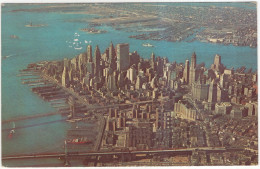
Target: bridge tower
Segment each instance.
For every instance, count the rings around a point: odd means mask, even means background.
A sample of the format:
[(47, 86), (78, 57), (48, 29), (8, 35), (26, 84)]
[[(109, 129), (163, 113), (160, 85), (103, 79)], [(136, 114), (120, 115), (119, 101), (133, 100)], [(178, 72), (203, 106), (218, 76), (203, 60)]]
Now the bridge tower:
[(73, 96), (69, 96), (68, 103), (70, 107), (70, 114), (71, 118), (74, 118), (76, 114), (75, 109), (76, 105), (75, 100)]
[(64, 144), (65, 158), (64, 166), (70, 166), (70, 163), (68, 159), (68, 153), (67, 146), (67, 142), (65, 139)]

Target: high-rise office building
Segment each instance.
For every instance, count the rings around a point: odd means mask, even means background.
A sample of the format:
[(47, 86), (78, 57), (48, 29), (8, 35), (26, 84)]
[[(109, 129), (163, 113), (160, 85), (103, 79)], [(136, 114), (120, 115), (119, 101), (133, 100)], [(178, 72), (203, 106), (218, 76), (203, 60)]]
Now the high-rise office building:
[(116, 70), (117, 64), (116, 63), (117, 57), (116, 59), (116, 54), (115, 49), (112, 42), (110, 43), (109, 52), (109, 61), (110, 67), (112, 70)]
[(214, 103), (217, 102), (217, 83), (214, 81), (216, 80), (212, 80), (210, 83), (209, 89), (208, 102)]
[(69, 87), (70, 83), (69, 85), (69, 77), (68, 72), (66, 67), (64, 65), (64, 68), (62, 76), (62, 86), (67, 87)]
[(216, 54), (214, 59), (214, 63), (211, 65), (211, 69), (214, 70), (215, 70), (222, 73), (224, 72), (224, 67), (221, 62), (221, 56), (217, 54)]
[(152, 52), (151, 57), (151, 66), (154, 70), (155, 68), (155, 56), (154, 52)]
[(193, 83), (192, 84), (192, 96), (194, 99), (203, 100), (208, 100), (208, 95), (209, 85), (207, 84), (202, 84), (199, 82), (195, 82)]
[(101, 58), (101, 54), (98, 46), (98, 44), (95, 49), (94, 58), (94, 63), (95, 67), (94, 72), (95, 76), (100, 76), (100, 73), (102, 73), (101, 70), (100, 62)]
[(185, 62), (185, 66), (183, 76), (184, 81), (187, 85), (189, 82), (189, 60), (186, 60)]
[(132, 83), (136, 80), (137, 74), (136, 69), (134, 67), (130, 67), (127, 71), (127, 77), (131, 82)]
[(127, 70), (129, 66), (129, 44), (123, 43), (125, 44), (118, 44), (117, 47), (117, 70), (122, 71)]
[(92, 47), (93, 46), (89, 45), (87, 47), (87, 60), (88, 62), (92, 62)]
[(194, 52), (191, 57), (191, 63), (189, 73), (190, 71), (189, 76), (189, 83), (191, 86), (192, 83), (196, 81), (196, 56), (195, 52)]

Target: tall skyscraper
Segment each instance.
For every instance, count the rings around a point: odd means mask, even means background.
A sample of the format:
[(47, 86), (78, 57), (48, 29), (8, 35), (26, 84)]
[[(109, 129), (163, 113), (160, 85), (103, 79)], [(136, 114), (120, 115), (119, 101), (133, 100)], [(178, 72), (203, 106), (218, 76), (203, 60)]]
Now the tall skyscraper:
[(100, 76), (100, 73), (102, 73), (100, 69), (101, 69), (100, 62), (101, 58), (101, 54), (98, 46), (98, 44), (95, 49), (94, 57), (95, 55), (94, 60), (95, 67), (94, 72), (95, 76)]
[(118, 44), (117, 47), (117, 70), (122, 71), (127, 70), (129, 66), (129, 44), (123, 43), (125, 44)]
[(88, 62), (92, 62), (92, 47), (93, 46), (89, 45), (87, 47), (87, 58)]
[(113, 45), (112, 41), (111, 41), (109, 49), (109, 61), (110, 67), (112, 70), (116, 70), (117, 65), (116, 62), (117, 58), (116, 57), (115, 49)]
[(196, 81), (196, 56), (195, 52), (194, 52), (191, 57), (191, 63), (189, 77), (189, 83), (190, 85), (194, 82)]
[(189, 82), (189, 60), (186, 60), (185, 63), (184, 73), (183, 74), (184, 81), (187, 85)]
[(209, 89), (208, 102), (214, 103), (217, 102), (217, 83), (214, 81), (216, 80), (212, 80), (210, 83)]
[(216, 54), (214, 59), (214, 63), (211, 65), (211, 69), (214, 70), (215, 70), (222, 73), (224, 72), (224, 67), (221, 62), (221, 56), (217, 54)]
[(108, 78), (107, 88), (111, 91), (112, 91), (117, 89), (115, 75), (114, 73), (113, 73), (109, 75)]
[(155, 56), (154, 52), (152, 52), (151, 57), (151, 66), (154, 70), (155, 68)]
[(196, 66), (196, 53), (194, 52), (191, 57), (191, 68), (194, 68), (195, 70)]
[(65, 87), (69, 87), (70, 83), (69, 85), (69, 77), (68, 72), (66, 66), (64, 66), (64, 68), (62, 76), (62, 86)]
[(110, 61), (113, 57), (114, 59), (116, 55), (114, 47), (112, 41), (111, 41), (109, 49), (109, 59)]
[(128, 69), (127, 72), (127, 77), (131, 82), (132, 83), (136, 80), (137, 74), (136, 69), (133, 67), (132, 67)]

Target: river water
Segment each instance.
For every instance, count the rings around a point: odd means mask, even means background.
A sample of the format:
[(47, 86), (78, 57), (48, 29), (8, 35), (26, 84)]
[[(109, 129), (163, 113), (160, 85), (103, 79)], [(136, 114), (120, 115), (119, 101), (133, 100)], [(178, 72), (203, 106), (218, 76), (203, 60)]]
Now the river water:
[[(212, 64), (214, 56), (218, 54), (222, 56), (222, 62), (228, 67), (238, 67), (243, 66), (252, 67), (255, 71), (257, 67), (257, 49), (248, 47), (236, 47), (238, 46), (204, 43), (198, 41), (190, 42), (175, 42), (144, 40), (139, 40), (127, 38), (134, 33), (120, 31), (107, 26), (100, 27), (109, 32), (102, 34), (89, 34), (78, 30), (85, 27), (87, 23), (77, 22), (67, 22), (71, 19), (79, 19), (93, 16), (89, 15), (75, 14), (50, 13), (30, 12), (9, 12), (13, 9), (26, 8), (34, 8), (38, 6), (26, 6), (22, 5), (7, 5), (2, 8), (2, 65), (2, 120), (6, 120), (15, 117), (52, 112), (56, 111), (49, 102), (46, 102), (32, 92), (29, 86), (21, 83), (21, 77), (16, 76), (20, 70), (25, 68), (30, 63), (45, 60), (58, 60), (66, 57), (71, 58), (86, 50), (86, 45), (91, 44), (93, 49), (98, 44), (102, 52), (108, 47), (111, 40), (114, 44), (121, 43), (129, 43), (131, 52), (136, 51), (144, 58), (149, 58), (153, 51), (156, 55), (168, 57), (169, 61), (185, 62), (192, 54), (195, 51), (197, 55), (197, 63), (204, 62), (208, 68)], [(63, 152), (63, 143), (66, 136), (66, 129), (70, 128), (70, 124), (63, 122), (58, 122), (17, 130), (12, 140), (7, 138), (9, 131), (2, 131), (2, 156), (27, 153)], [(16, 123), (16, 127), (58, 120), (64, 118), (58, 115), (31, 120), (27, 120)], [(42, 165), (47, 163), (43, 160), (32, 160), (27, 162), (21, 161), (13, 161), (3, 164), (7, 166), (27, 166)], [(46, 27), (25, 27), (31, 20), (33, 24), (46, 24)], [(63, 162), (56, 160), (48, 160), (48, 163), (55, 165), (61, 165)], [(150, 43), (156, 47), (143, 47), (142, 43)], [(2, 129), (11, 128), (13, 124), (2, 125)], [(9, 35), (17, 35), (20, 39), (12, 39)], [(78, 38), (78, 42), (73, 40)]]

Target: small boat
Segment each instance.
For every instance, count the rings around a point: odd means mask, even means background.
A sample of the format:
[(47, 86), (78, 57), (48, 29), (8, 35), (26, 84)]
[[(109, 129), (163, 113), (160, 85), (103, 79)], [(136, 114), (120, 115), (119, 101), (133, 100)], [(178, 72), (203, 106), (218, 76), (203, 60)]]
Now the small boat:
[(79, 50), (83, 49), (81, 48), (83, 47), (76, 47), (78, 48), (74, 47), (74, 49)]
[(10, 38), (13, 39), (18, 39), (20, 38), (16, 35), (11, 35)]
[(78, 41), (78, 39), (74, 39), (74, 41)]
[(6, 55), (8, 56), (3, 56), (3, 59), (6, 59), (12, 56), (15, 56), (13, 55)]
[(87, 43), (89, 42), (85, 40), (85, 43)]
[(29, 24), (25, 25), (25, 27), (44, 27), (48, 25), (43, 24), (39, 24), (33, 25), (31, 21)]
[(8, 137), (10, 139), (12, 139), (15, 132), (14, 128), (15, 130), (15, 123), (13, 121), (13, 127), (10, 131)]
[(154, 46), (148, 43), (143, 44), (144, 47), (154, 47)]

